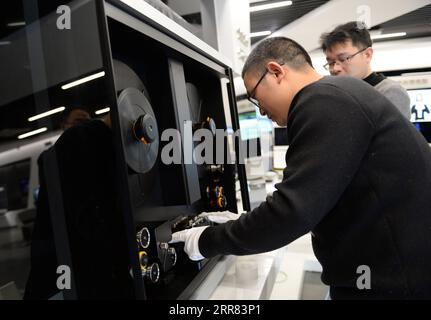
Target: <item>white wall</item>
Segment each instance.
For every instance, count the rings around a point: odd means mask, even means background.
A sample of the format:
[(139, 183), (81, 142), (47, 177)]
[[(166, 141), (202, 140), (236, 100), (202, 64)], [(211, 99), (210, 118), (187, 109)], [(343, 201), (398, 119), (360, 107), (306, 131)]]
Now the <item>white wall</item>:
[(248, 0), (202, 0), (202, 26), (204, 39), (232, 62), (232, 67), (235, 73), (240, 73), (247, 57), (250, 51), (250, 41), (249, 37), (250, 29), (250, 25), (249, 4)]

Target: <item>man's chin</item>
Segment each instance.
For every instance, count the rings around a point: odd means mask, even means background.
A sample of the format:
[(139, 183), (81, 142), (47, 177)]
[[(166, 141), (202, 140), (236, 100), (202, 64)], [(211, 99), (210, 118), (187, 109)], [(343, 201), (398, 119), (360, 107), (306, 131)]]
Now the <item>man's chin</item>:
[(273, 121), (277, 123), (278, 126), (283, 127), (287, 125), (287, 121), (275, 120), (273, 118)]

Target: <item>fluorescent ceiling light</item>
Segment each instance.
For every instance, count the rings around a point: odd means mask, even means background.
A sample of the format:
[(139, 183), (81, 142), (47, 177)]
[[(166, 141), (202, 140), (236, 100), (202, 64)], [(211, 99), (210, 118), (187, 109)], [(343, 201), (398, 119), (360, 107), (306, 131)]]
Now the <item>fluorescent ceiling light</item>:
[(41, 133), (47, 131), (47, 127), (45, 127), (32, 131), (26, 133), (18, 136), (18, 139), (22, 139)]
[(250, 12), (254, 12), (266, 10), (283, 7), (287, 6), (292, 5), (292, 1), (282, 1), (278, 2), (266, 4), (253, 6), (250, 7)]
[(46, 117), (56, 113), (61, 112), (65, 110), (65, 107), (63, 106), (48, 111), (28, 118), (29, 123), (30, 122)]
[(24, 21), (18, 21), (16, 22), (12, 22), (7, 24), (8, 27), (14, 27), (25, 26), (26, 24), (26, 22)]
[(98, 115), (109, 112), (110, 110), (110, 108), (108, 107), (106, 108), (105, 108), (95, 111), (95, 114)]
[(98, 73), (97, 73), (83, 78), (72, 82), (62, 86), (60, 87), (64, 90), (66, 90), (68, 89), (79, 85), (92, 80), (105, 76), (105, 72), (103, 71)]
[(377, 39), (381, 39), (397, 37), (402, 37), (407, 35), (407, 33), (405, 32), (399, 32), (397, 33), (392, 33), (376, 35), (372, 35), (371, 38), (373, 40)]
[(9, 41), (0, 41), (0, 45), (9, 45), (12, 43)]
[(429, 71), (426, 71), (422, 72), (412, 72), (402, 73), (401, 76), (418, 76), (431, 75), (431, 72)]
[(269, 31), (260, 31), (262, 32), (258, 32), (250, 33), (250, 37), (254, 37), (267, 36), (271, 34), (273, 32)]

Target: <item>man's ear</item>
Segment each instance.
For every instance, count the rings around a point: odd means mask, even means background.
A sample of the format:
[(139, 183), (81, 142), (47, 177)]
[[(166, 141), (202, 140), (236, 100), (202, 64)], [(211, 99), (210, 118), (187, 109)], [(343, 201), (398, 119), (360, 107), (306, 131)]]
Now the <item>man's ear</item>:
[(285, 76), (286, 70), (278, 63), (274, 61), (272, 61), (267, 63), (267, 69), (270, 74), (274, 75), (277, 79), (277, 81), (281, 81), (281, 79)]
[(365, 52), (366, 57), (369, 62), (372, 60), (373, 54), (373, 48), (371, 47), (369, 47)]

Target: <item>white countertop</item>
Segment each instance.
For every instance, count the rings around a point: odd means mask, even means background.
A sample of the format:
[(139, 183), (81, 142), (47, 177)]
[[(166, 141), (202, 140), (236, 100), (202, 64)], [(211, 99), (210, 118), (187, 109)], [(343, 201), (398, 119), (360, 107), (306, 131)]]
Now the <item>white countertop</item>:
[[(246, 256), (224, 256), (217, 264), (194, 294), (191, 299), (200, 300), (263, 300), (267, 299), (276, 300), (295, 300), (301, 298), (302, 286), (305, 271), (321, 272), (321, 267), (314, 255), (311, 245), (311, 235), (307, 234), (287, 246), (271, 252)], [(281, 181), (281, 175), (273, 181), (266, 183), (266, 192), (269, 196), (275, 189), (274, 185)], [(241, 212), (242, 206), (239, 200), (238, 208)]]
[(222, 280), (215, 290), (208, 299), (213, 300), (261, 300), (269, 299), (276, 279), (283, 256), (284, 248), (267, 253), (240, 257), (236, 257), (236, 261), (225, 274)]
[(269, 299), (271, 295), (278, 272), (285, 253), (285, 247), (271, 252), (261, 254), (244, 256), (230, 256), (224, 257), (210, 273), (207, 278), (195, 292), (191, 299), (198, 300), (256, 300)]

